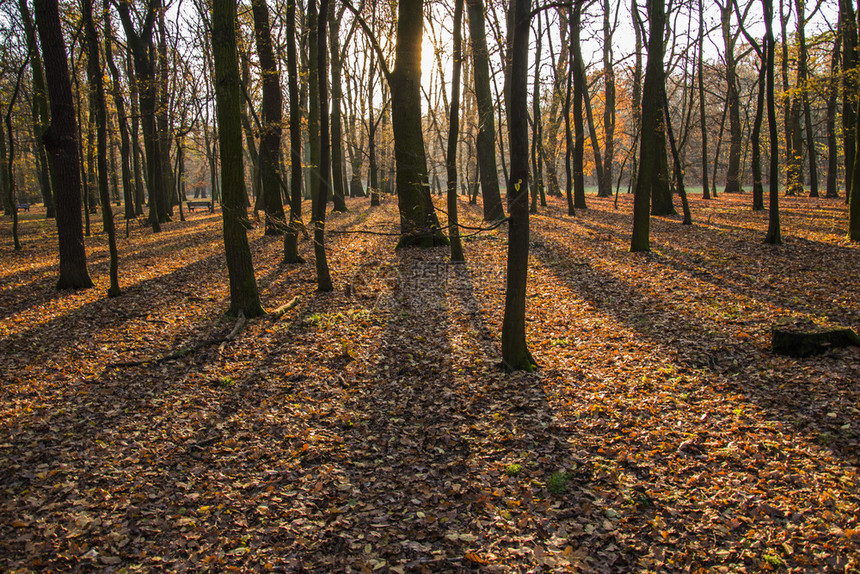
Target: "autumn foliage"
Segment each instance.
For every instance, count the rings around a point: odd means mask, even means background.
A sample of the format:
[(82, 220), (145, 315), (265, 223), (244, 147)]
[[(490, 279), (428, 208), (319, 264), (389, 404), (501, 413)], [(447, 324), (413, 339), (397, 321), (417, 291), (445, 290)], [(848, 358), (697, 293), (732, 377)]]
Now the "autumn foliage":
[[(650, 253), (628, 253), (632, 199), (622, 194), (618, 211), (608, 199), (589, 198), (589, 210), (567, 219), (559, 199), (532, 218), (527, 309), (527, 337), (540, 371), (509, 374), (499, 367), (506, 229), (463, 234), (466, 265), (449, 265), (447, 248), (393, 250), (396, 237), (354, 231), (396, 232), (396, 204), (390, 197), (377, 209), (363, 199), (350, 202), (350, 212), (332, 214), (327, 225), (333, 293), (318, 293), (313, 265), (282, 265), (282, 241), (252, 228), (249, 238), (262, 304), (271, 311), (298, 297), (295, 307), (249, 321), (232, 340), (220, 213), (195, 212), (156, 235), (133, 224), (129, 238), (119, 237), (121, 297), (107, 298), (107, 241), (101, 234), (86, 240), (95, 289), (57, 292), (56, 229), (37, 211), (21, 215), (22, 251), (13, 251), (7, 219), (0, 226), (0, 570), (63, 571), (562, 572), (857, 571), (860, 565), (859, 478), (860, 348), (850, 347), (799, 360), (770, 353), (770, 328), (788, 316), (860, 328), (860, 246), (845, 239), (846, 205), (840, 200), (785, 198), (782, 247), (763, 244), (768, 217), (750, 210), (747, 195), (692, 201), (695, 226), (681, 226), (678, 218), (653, 218)], [(481, 207), (462, 205), (461, 222), (479, 227)], [(304, 240), (298, 250), (309, 261), (312, 244)]]

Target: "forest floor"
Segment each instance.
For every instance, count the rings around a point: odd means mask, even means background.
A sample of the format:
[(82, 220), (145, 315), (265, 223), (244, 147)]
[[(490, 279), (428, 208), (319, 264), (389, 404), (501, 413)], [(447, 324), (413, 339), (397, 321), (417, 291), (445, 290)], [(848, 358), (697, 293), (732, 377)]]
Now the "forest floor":
[[(778, 356), (769, 351), (771, 326), (780, 318), (804, 318), (860, 328), (860, 246), (844, 240), (847, 218), (844, 200), (782, 198), (784, 246), (763, 244), (768, 212), (751, 212), (749, 194), (693, 201), (694, 226), (682, 226), (678, 217), (652, 219), (652, 253), (629, 254), (631, 198), (589, 199), (589, 209), (569, 218), (559, 200), (533, 217), (527, 312), (528, 342), (541, 368), (534, 374), (507, 373), (499, 367), (507, 228), (471, 235), (464, 243), (468, 263), (451, 266), (446, 249), (397, 251), (396, 237), (344, 231), (397, 231), (396, 199), (371, 209), (367, 200), (350, 200), (350, 213), (329, 215), (328, 245), (334, 292), (317, 293), (310, 241), (301, 244), (307, 265), (281, 265), (282, 240), (263, 236), (260, 225), (249, 234), (263, 305), (271, 311), (298, 297), (298, 304), (281, 316), (254, 319), (231, 341), (224, 340), (236, 322), (223, 316), (229, 300), (219, 213), (196, 212), (158, 234), (136, 225), (119, 242), (122, 297), (106, 298), (108, 257), (104, 235), (86, 238), (94, 290), (56, 292), (56, 228), (36, 212), (22, 216), (22, 251), (12, 251), (8, 217), (0, 226), (0, 571), (36, 571), (539, 572), (664, 572), (860, 572), (860, 348), (840, 348), (804, 360)], [(480, 208), (462, 205), (466, 225), (480, 226)]]

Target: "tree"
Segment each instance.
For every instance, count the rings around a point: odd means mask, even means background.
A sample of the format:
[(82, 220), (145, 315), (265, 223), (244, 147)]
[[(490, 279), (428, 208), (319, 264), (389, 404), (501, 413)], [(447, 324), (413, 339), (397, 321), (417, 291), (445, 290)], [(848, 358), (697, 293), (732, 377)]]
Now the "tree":
[(88, 288), (93, 286), (87, 268), (81, 217), (81, 185), (77, 139), (77, 126), (69, 76), (67, 55), (61, 27), (57, 0), (35, 0), (35, 18), (41, 44), (51, 115), (51, 124), (42, 136), (52, 164), (52, 182), (57, 210), (57, 222), (59, 246), (59, 270), (58, 289), (77, 288)]
[[(725, 4), (718, 2), (720, 8), (723, 39), (725, 46), (726, 77), (727, 87), (726, 104), (728, 111), (730, 131), (729, 162), (726, 177), (725, 193), (741, 193), (740, 176), (741, 151), (742, 143), (742, 127), (740, 119), (740, 99), (738, 87), (737, 66), (737, 59), (735, 55), (735, 48), (740, 30), (733, 32), (731, 28), (731, 17), (734, 12), (732, 2), (725, 0)], [(739, 27), (743, 26), (750, 3), (743, 14), (738, 14)]]
[(509, 21), (509, 32), (512, 36), (511, 63), (509, 78), (508, 116), (510, 161), (510, 178), (508, 198), (509, 226), (508, 254), (506, 269), (506, 285), (505, 308), (502, 329), (502, 361), (507, 369), (533, 371), (537, 365), (528, 348), (525, 331), (525, 308), (528, 267), (529, 233), (527, 86), (529, 33), (530, 29), (530, 0), (512, 0)]
[(135, 204), (134, 191), (132, 183), (131, 158), (131, 145), (127, 121), (127, 116), (125, 106), (125, 99), (121, 88), (119, 71), (113, 59), (113, 37), (110, 11), (105, 10), (105, 29), (104, 40), (105, 60), (110, 71), (113, 89), (113, 98), (117, 113), (117, 121), (119, 125), (121, 150), (120, 152), (121, 172), (125, 210), (125, 216), (127, 220), (135, 217)]
[(287, 59), (290, 107), (289, 121), (290, 125), (290, 144), (291, 166), (290, 191), (290, 224), (284, 236), (284, 263), (303, 263), (304, 261), (298, 254), (297, 244), (299, 231), (302, 226), (301, 220), (302, 204), (301, 188), (302, 184), (302, 158), (301, 113), (299, 102), (298, 74), (296, 48), (295, 20), (296, 0), (287, 0), (286, 13), (286, 31)]
[(121, 295), (118, 279), (118, 256), (114, 220), (109, 197), (107, 159), (107, 111), (102, 68), (99, 61), (99, 42), (93, 19), (92, 0), (82, 0), (82, 11), (87, 51), (87, 73), (91, 95), (97, 133), (97, 171), (99, 192), (104, 228), (108, 237), (110, 264), (110, 285), (108, 293), (111, 298)]
[(634, 195), (633, 229), (631, 243), (631, 251), (650, 251), (650, 223), (649, 208), (652, 195), (666, 192), (661, 188), (669, 186), (665, 176), (661, 171), (661, 163), (667, 163), (662, 101), (664, 88), (663, 65), (663, 38), (665, 23), (665, 8), (663, 0), (647, 0), (649, 27), (646, 68), (642, 94), (642, 120), (639, 167)]
[(335, 2), (330, 2), (328, 9), (328, 30), (330, 41), (329, 55), (331, 76), (331, 103), (330, 126), (331, 152), (331, 182), (334, 211), (339, 212), (344, 212), (348, 211), (345, 201), (345, 190), (343, 146), (342, 113), (342, 101), (343, 97), (341, 53), (339, 43), (340, 26), (343, 12), (342, 8), (335, 13)]
[(846, 203), (853, 189), (854, 162), (856, 154), (856, 142), (857, 132), (856, 127), (858, 82), (856, 73), (849, 73), (858, 66), (858, 29), (852, 0), (839, 0), (840, 10), (839, 14), (840, 32), (842, 40), (843, 100), (842, 122), (843, 126), (843, 143), (846, 186)]
[(392, 124), (395, 140), (396, 182), (401, 224), (401, 239), (396, 246), (401, 247), (414, 245), (424, 247), (447, 245), (447, 240), (442, 233), (430, 194), (421, 117), (420, 83), (421, 79), (421, 47), (423, 35), (423, 0), (399, 0), (395, 55), (395, 66), (388, 76), (392, 99)]
[(241, 139), (242, 135), (241, 118), (242, 90), (240, 82), (236, 33), (236, 0), (213, 0), (211, 33), (212, 51), (214, 63), (216, 107), (220, 147), (223, 233), (230, 288), (230, 306), (228, 314), (236, 316), (242, 313), (247, 319), (264, 314), (259, 298), (246, 231), (247, 220)]
[(162, 159), (156, 119), (157, 95), (157, 86), (154, 51), (152, 40), (155, 17), (160, 9), (160, 0), (149, 0), (140, 33), (135, 31), (130, 12), (129, 0), (120, 0), (118, 7), (129, 48), (133, 56), (140, 110), (142, 119), (144, 146), (146, 155), (147, 181), (149, 192), (149, 221), (154, 232), (161, 232), (160, 223), (170, 221), (167, 212), (167, 190), (165, 189), (164, 172), (161, 165)]
[(453, 66), (451, 84), (452, 91), (450, 105), (449, 128), (446, 157), (447, 189), (447, 201), (449, 228), (449, 234), (451, 245), (451, 261), (456, 262), (465, 261), (459, 234), (457, 211), (457, 179), (456, 148), (458, 140), (459, 126), (460, 89), (462, 61), (462, 24), (463, 0), (455, 0), (453, 27)]
[(251, 6), (253, 14), (256, 46), (260, 64), (262, 80), (262, 118), (260, 135), (259, 158), (263, 200), (266, 216), (265, 235), (282, 235), (284, 228), (285, 216), (280, 189), (281, 177), (278, 170), (278, 159), (281, 139), (282, 103), (280, 77), (272, 45), (268, 10), (265, 0), (252, 0)]
[[(331, 157), (330, 152), (329, 113), (319, 113), (319, 128), (319, 164), (314, 176), (318, 179), (317, 196), (313, 198), (314, 247), (318, 291), (332, 291), (332, 286), (325, 249), (325, 220), (326, 198), (330, 190)], [(327, 58), (327, 43), (326, 39), (328, 8), (328, 0), (320, 0), (317, 28), (317, 58), (318, 104), (319, 110), (328, 110), (328, 83), (326, 62)], [(315, 0), (309, 0), (309, 14), (313, 15)]]
[(766, 51), (767, 55), (766, 74), (766, 95), (770, 142), (769, 196), (769, 225), (765, 240), (768, 244), (782, 244), (779, 213), (778, 168), (778, 140), (774, 94), (775, 41), (772, 27), (773, 13), (773, 0), (762, 0), (766, 32)]
[(505, 218), (501, 200), (496, 162), (494, 112), (490, 88), (489, 59), (484, 18), (484, 8), (482, 0), (467, 0), (469, 25), (472, 50), (473, 74), (478, 115), (478, 132), (476, 144), (478, 160), (480, 167), (481, 190), (482, 194), (485, 220), (493, 221)]
[(51, 183), (50, 166), (42, 137), (50, 122), (48, 104), (46, 94), (44, 70), (41, 57), (38, 50), (35, 30), (26, 0), (19, 0), (19, 8), (29, 51), (28, 51), (32, 77), (32, 95), (31, 106), (34, 134), (36, 138), (35, 158), (37, 165), (40, 187), (46, 211), (46, 218), (55, 218), (55, 208)]

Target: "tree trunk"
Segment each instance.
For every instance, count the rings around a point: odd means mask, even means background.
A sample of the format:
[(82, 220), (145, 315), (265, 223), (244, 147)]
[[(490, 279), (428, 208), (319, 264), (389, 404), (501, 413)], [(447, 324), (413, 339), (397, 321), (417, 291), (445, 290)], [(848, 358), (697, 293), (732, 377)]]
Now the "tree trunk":
[(263, 201), (266, 216), (265, 235), (280, 235), (284, 232), (286, 220), (280, 191), (279, 156), (282, 127), (282, 99), (279, 73), (272, 45), (268, 10), (265, 0), (253, 0), (251, 4), (253, 14), (256, 46), (260, 64), (262, 87), (262, 119), (259, 156)]
[(284, 263), (303, 263), (304, 261), (298, 254), (298, 235), (301, 227), (302, 207), (302, 158), (301, 111), (299, 103), (298, 70), (296, 48), (295, 14), (296, 10), (296, 0), (287, 0), (286, 13), (286, 31), (288, 84), (290, 103), (289, 117), (290, 127), (290, 147), (291, 167), (290, 190), (290, 224), (284, 236)]
[(505, 308), (502, 329), (502, 361), (507, 369), (533, 371), (537, 366), (528, 348), (525, 329), (525, 304), (526, 300), (529, 241), (527, 85), (530, 21), (529, 23), (530, 0), (512, 0), (509, 33), (512, 37), (511, 64), (509, 79), (508, 117), (510, 150), (511, 180), (508, 188), (509, 232), (506, 283)]
[(156, 116), (157, 85), (155, 71), (155, 61), (153, 57), (152, 36), (155, 16), (160, 7), (160, 0), (149, 0), (144, 22), (140, 34), (135, 32), (128, 4), (122, 3), (118, 4), (119, 12), (134, 61), (140, 109), (143, 127), (143, 135), (148, 177), (149, 205), (149, 221), (154, 232), (161, 232), (160, 223), (170, 220), (165, 216), (166, 210), (162, 205), (166, 197)]
[(392, 100), (392, 126), (394, 130), (397, 192), (401, 223), (401, 238), (397, 246), (402, 247), (413, 245), (424, 247), (447, 245), (447, 239), (442, 234), (429, 191), (428, 176), (421, 117), (420, 83), (421, 79), (421, 45), (423, 34), (423, 0), (399, 0), (395, 67), (390, 76), (390, 85)]
[(842, 115), (845, 174), (846, 202), (849, 201), (850, 192), (853, 188), (854, 164), (856, 152), (856, 130), (858, 81), (856, 73), (847, 73), (857, 68), (858, 64), (858, 31), (854, 7), (852, 0), (840, 0), (839, 26), (842, 38), (843, 102), (843, 111)]
[(770, 151), (769, 192), (769, 225), (765, 240), (766, 243), (775, 244), (782, 244), (779, 213), (778, 170), (778, 140), (775, 104), (774, 74), (775, 60), (775, 41), (772, 28), (773, 12), (773, 0), (762, 0), (763, 11), (766, 29), (766, 51), (767, 55), (766, 76), (766, 97), (769, 127)]
[(819, 197), (817, 158), (814, 133), (812, 127), (812, 122), (808, 80), (809, 75), (808, 68), (808, 52), (805, 33), (806, 16), (805, 9), (805, 0), (794, 0), (797, 13), (797, 32), (796, 37), (798, 45), (797, 80), (797, 86), (801, 92), (802, 104), (805, 122), (804, 127), (806, 134), (806, 145), (809, 164), (810, 188), (809, 197)]
[(633, 232), (631, 242), (631, 251), (650, 251), (650, 228), (649, 205), (652, 195), (657, 195), (657, 189), (664, 186), (668, 188), (668, 181), (661, 181), (661, 153), (665, 158), (665, 127), (663, 122), (662, 101), (664, 86), (663, 57), (663, 39), (665, 24), (665, 8), (663, 0), (647, 0), (649, 23), (648, 56), (644, 81), (642, 103), (642, 122), (639, 169), (634, 195)]
[(87, 71), (89, 86), (93, 99), (94, 119), (97, 132), (97, 158), (98, 186), (102, 212), (104, 229), (108, 237), (110, 264), (110, 286), (108, 292), (109, 297), (114, 297), (121, 294), (118, 279), (118, 255), (116, 241), (116, 234), (108, 187), (107, 144), (107, 117), (105, 93), (103, 79), (104, 73), (99, 61), (99, 48), (98, 35), (93, 21), (92, 6), (92, 0), (82, 0), (82, 12), (85, 31), (87, 56)]
[(237, 316), (241, 313), (249, 319), (264, 314), (260, 301), (246, 232), (247, 216), (245, 200), (242, 148), (241, 107), (243, 99), (240, 82), (236, 36), (236, 0), (213, 0), (211, 32), (213, 58), (214, 62), (216, 107), (220, 143), (222, 210), (224, 242), (230, 287), (230, 315)]
[(705, 111), (706, 107), (705, 103), (704, 76), (703, 70), (704, 52), (703, 48), (705, 32), (704, 29), (704, 21), (703, 0), (698, 0), (699, 16), (698, 50), (697, 76), (699, 96), (699, 109), (701, 136), (702, 164), (702, 174), (701, 181), (703, 189), (703, 199), (707, 200), (711, 199), (709, 188), (708, 167), (709, 162), (707, 136), (708, 132), (708, 128)]
[(76, 136), (77, 128), (71, 89), (65, 43), (63, 39), (57, 0), (35, 0), (35, 19), (39, 34), (46, 75), (46, 84), (51, 113), (51, 124), (43, 136), (47, 152), (51, 158), (52, 187), (55, 193), (59, 247), (59, 270), (58, 289), (75, 288), (90, 288), (93, 284), (88, 274), (81, 219), (81, 186), (77, 140)]
[(604, 78), (604, 111), (603, 115), (604, 133), (604, 178), (607, 184), (598, 190), (598, 196), (603, 197), (611, 197), (614, 168), (614, 135), (616, 119), (616, 95), (615, 78), (612, 45), (614, 31), (610, 23), (610, 0), (603, 0), (603, 56)]
[(342, 127), (342, 68), (339, 41), (341, 17), (334, 18), (335, 10), (334, 11), (335, 2), (331, 2), (328, 7), (330, 46), (331, 91), (331, 104), (330, 127), (332, 176), (331, 181), (334, 212), (344, 212), (348, 211), (345, 201), (346, 188), (344, 175), (344, 158), (343, 154), (344, 142)]
[[(580, 44), (580, 33), (582, 4), (578, 2), (574, 5), (570, 36), (571, 38), (572, 66), (570, 71), (574, 78), (573, 108), (574, 120), (574, 134), (575, 138), (573, 163), (574, 189), (574, 207), (578, 209), (586, 209), (584, 182), (584, 158), (585, 132), (583, 122), (583, 104), (588, 95)], [(595, 159), (599, 186), (604, 183), (602, 179), (602, 167), (599, 163), (599, 151), (596, 151)], [(592, 143), (596, 146), (596, 138), (592, 138)]]
[(733, 12), (732, 3), (727, 0), (725, 7), (721, 7), (721, 18), (723, 37), (726, 50), (725, 56), (726, 62), (727, 99), (730, 133), (729, 158), (726, 180), (725, 193), (741, 193), (740, 176), (741, 151), (742, 139), (742, 127), (740, 119), (740, 100), (738, 90), (738, 83), (736, 67), (737, 63), (734, 52), (735, 44), (737, 37), (731, 30), (731, 16)]
[(105, 11), (105, 35), (104, 42), (106, 62), (110, 71), (113, 91), (113, 98), (117, 113), (117, 121), (120, 133), (120, 157), (124, 207), (124, 212), (126, 220), (135, 218), (135, 204), (132, 181), (130, 142), (124, 98), (121, 87), (119, 71), (113, 59), (112, 45), (113, 39), (110, 11)]
[(473, 74), (478, 115), (477, 155), (480, 166), (481, 189), (483, 201), (484, 219), (488, 221), (496, 221), (504, 218), (504, 211), (502, 206), (496, 161), (494, 109), (490, 88), (489, 61), (484, 16), (483, 0), (466, 0), (468, 8), (468, 16), (472, 50)]
[(828, 84), (828, 96), (826, 112), (826, 123), (828, 158), (826, 189), (825, 197), (832, 198), (838, 197), (838, 149), (836, 129), (836, 124), (840, 62), (841, 30), (838, 27), (831, 57), (831, 72)]
[(30, 48), (29, 57), (32, 76), (32, 89), (31, 114), (36, 141), (35, 148), (35, 156), (41, 193), (46, 210), (46, 218), (54, 218), (56, 213), (51, 185), (51, 168), (43, 140), (44, 133), (50, 124), (48, 101), (46, 97), (45, 78), (42, 60), (38, 50), (35, 30), (28, 7), (27, 0), (18, 0), (27, 43)]
[(459, 131), (459, 116), (462, 57), (462, 26), (463, 0), (455, 0), (453, 27), (453, 67), (451, 83), (451, 94), (449, 124), (449, 130), (446, 154), (448, 227), (451, 246), (451, 262), (464, 262), (464, 256), (459, 233), (457, 206), (457, 176), (456, 153)]
[[(330, 191), (331, 157), (330, 150), (329, 113), (320, 113), (319, 126), (319, 168), (314, 172), (319, 181), (317, 186), (318, 192), (313, 199), (314, 248), (318, 290), (325, 292), (332, 290), (332, 286), (325, 249), (325, 231), (326, 199)], [(317, 58), (318, 104), (320, 111), (329, 109), (328, 95), (327, 58), (327, 30), (328, 0), (320, 0), (317, 35)], [(309, 13), (313, 15), (315, 0), (309, 0)]]

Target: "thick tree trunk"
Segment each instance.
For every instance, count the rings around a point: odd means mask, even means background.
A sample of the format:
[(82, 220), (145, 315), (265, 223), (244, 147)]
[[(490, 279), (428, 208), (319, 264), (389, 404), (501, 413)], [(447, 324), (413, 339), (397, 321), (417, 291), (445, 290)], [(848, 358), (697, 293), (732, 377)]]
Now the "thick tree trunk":
[(420, 89), (421, 75), (421, 46), (423, 35), (423, 0), (399, 0), (395, 67), (390, 76), (390, 84), (392, 100), (392, 126), (394, 130), (397, 192), (401, 223), (401, 237), (397, 247), (414, 245), (424, 247), (447, 245), (447, 240), (442, 233), (430, 195), (422, 126)]
[(52, 186), (55, 194), (59, 245), (59, 270), (58, 289), (75, 288), (90, 288), (93, 284), (88, 274), (81, 219), (81, 186), (77, 140), (76, 136), (77, 128), (65, 45), (61, 27), (57, 0), (35, 0), (35, 19), (39, 34), (46, 75), (46, 84), (51, 113), (51, 124), (44, 134), (45, 146), (51, 158), (52, 170)]
[(808, 52), (805, 33), (806, 16), (805, 9), (805, 0), (794, 0), (797, 14), (797, 27), (796, 38), (798, 45), (797, 78), (797, 86), (801, 92), (801, 98), (804, 117), (804, 126), (806, 138), (806, 146), (809, 165), (810, 188), (809, 197), (819, 197), (819, 188), (817, 162), (817, 153), (815, 147), (815, 139), (812, 127), (812, 122), (808, 80), (809, 75), (808, 66)]
[(236, 0), (213, 0), (211, 33), (215, 78), (216, 111), (219, 129), (222, 190), (222, 212), (224, 241), (230, 288), (230, 315), (237, 316), (241, 313), (248, 318), (264, 314), (260, 301), (246, 232), (247, 218), (245, 199), (242, 151), (241, 105), (243, 100), (240, 82), (236, 36)]

